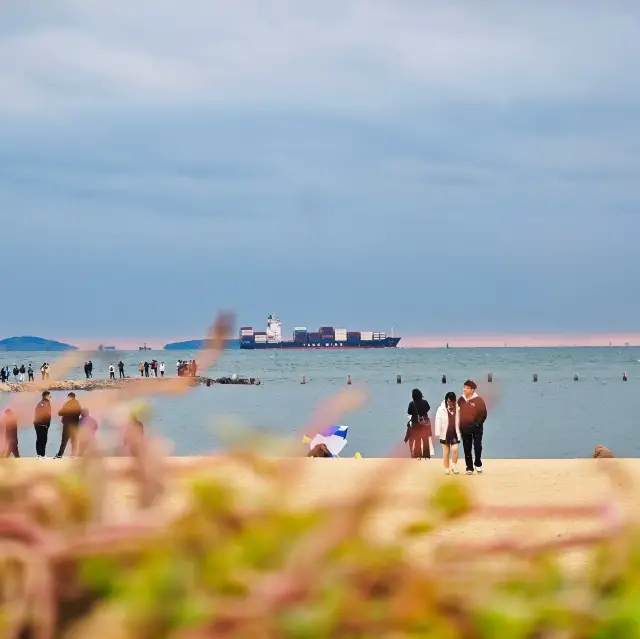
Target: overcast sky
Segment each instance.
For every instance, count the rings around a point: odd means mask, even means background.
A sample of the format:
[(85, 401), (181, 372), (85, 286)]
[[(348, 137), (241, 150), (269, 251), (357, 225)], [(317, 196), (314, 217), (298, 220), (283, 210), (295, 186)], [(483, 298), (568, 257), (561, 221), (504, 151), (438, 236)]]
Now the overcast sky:
[(640, 308), (640, 185), (640, 6), (639, 2), (342, 0), (241, 0), (223, 3), (212, 0), (5, 0), (0, 9), (0, 201), (4, 274), (0, 337), (19, 334), (102, 339), (136, 335), (151, 339), (199, 336), (218, 307), (236, 309), (241, 324), (264, 325), (267, 313), (278, 312), (285, 327), (331, 325), (404, 333), (629, 331), (636, 329)]

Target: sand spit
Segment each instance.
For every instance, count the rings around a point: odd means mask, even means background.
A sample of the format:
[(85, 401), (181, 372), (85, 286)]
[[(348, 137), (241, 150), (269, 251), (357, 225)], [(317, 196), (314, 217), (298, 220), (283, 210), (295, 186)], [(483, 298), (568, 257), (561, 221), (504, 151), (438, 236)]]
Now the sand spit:
[[(151, 378), (130, 377), (121, 379), (48, 380), (33, 382), (18, 382), (0, 383), (0, 392), (13, 393), (34, 391), (37, 387), (38, 391), (46, 390), (53, 391), (89, 391), (121, 388), (131, 383), (143, 381), (147, 383), (160, 384), (166, 383), (176, 378), (165, 377)], [(240, 377), (234, 378), (229, 377), (213, 378), (201, 376), (187, 378), (193, 386), (202, 385), (206, 386), (223, 384), (240, 385), (260, 385), (260, 378), (244, 378)]]

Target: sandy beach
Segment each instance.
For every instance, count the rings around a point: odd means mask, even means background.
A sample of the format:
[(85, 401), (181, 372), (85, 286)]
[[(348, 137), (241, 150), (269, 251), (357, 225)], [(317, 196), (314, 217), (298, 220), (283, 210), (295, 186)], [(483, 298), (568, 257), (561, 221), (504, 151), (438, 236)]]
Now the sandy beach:
[[(640, 492), (615, 490), (626, 482), (624, 475), (634, 487), (640, 486), (640, 459), (619, 460), (486, 460), (484, 475), (444, 476), (440, 460), (344, 459), (328, 460), (318, 459), (300, 459), (276, 460), (277, 464), (291, 464), (296, 478), (292, 499), (297, 508), (320, 502), (328, 503), (353, 498), (358, 490), (377, 482), (389, 469), (393, 471), (384, 488), (388, 499), (385, 508), (371, 523), (371, 534), (380, 539), (390, 539), (411, 520), (419, 517), (425, 497), (443, 482), (459, 482), (471, 487), (475, 501), (484, 506), (516, 507), (537, 506), (585, 506), (611, 502), (616, 494), (628, 501), (627, 510), (639, 507)], [(533, 520), (520, 514), (510, 519), (476, 516), (448, 525), (436, 535), (415, 542), (412, 552), (420, 559), (428, 559), (430, 553), (436, 551), (439, 543), (454, 536), (472, 543), (495, 541), (506, 537), (539, 541), (556, 539), (573, 533), (597, 531), (602, 525), (595, 519), (590, 519), (541, 517)], [(228, 458), (184, 458), (169, 458), (168, 463), (176, 477), (184, 476), (194, 466), (223, 476), (249, 494), (258, 489), (261, 481)], [(0, 468), (8, 463), (20, 473), (47, 470), (56, 473), (74, 462), (69, 459), (40, 461), (27, 458), (19, 460), (5, 460)], [(123, 519), (134, 498), (133, 488), (124, 483), (111, 488), (108, 499), (109, 505)], [(177, 479), (168, 498), (170, 507), (178, 507), (184, 495)], [(568, 565), (578, 567), (584, 563), (584, 552), (565, 553)], [(126, 458), (112, 458), (107, 462), (114, 467), (129, 463)]]

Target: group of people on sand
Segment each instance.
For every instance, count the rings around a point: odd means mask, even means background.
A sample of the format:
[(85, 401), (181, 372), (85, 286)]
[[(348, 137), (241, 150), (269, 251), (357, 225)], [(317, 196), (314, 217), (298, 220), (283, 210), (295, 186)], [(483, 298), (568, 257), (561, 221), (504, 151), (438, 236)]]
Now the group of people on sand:
[(139, 366), (139, 372), (141, 377), (148, 377), (153, 376), (158, 377), (158, 372), (162, 378), (164, 377), (165, 371), (165, 365), (163, 361), (159, 363), (154, 359), (150, 362), (144, 362), (140, 361)]
[(196, 360), (192, 360), (188, 361), (178, 360), (176, 365), (177, 371), (177, 375), (184, 377), (184, 376), (195, 377), (197, 374), (197, 370), (198, 368)]
[(476, 383), (470, 379), (464, 382), (462, 393), (459, 398), (450, 390), (436, 411), (434, 426), (429, 417), (430, 405), (419, 389), (412, 390), (412, 399), (407, 410), (408, 419), (404, 441), (408, 443), (411, 457), (418, 459), (430, 459), (434, 454), (433, 438), (437, 439), (442, 446), (445, 474), (458, 474), (457, 464), (459, 455), (459, 444), (463, 445), (466, 474), (483, 473), (482, 454), (482, 444), (484, 425), (487, 418), (487, 407), (483, 399), (478, 395)]
[[(88, 408), (83, 408), (73, 392), (69, 392), (65, 402), (58, 412), (62, 425), (61, 442), (54, 459), (62, 458), (69, 442), (71, 442), (71, 457), (81, 456), (87, 452), (94, 442), (98, 429), (98, 422), (90, 413)], [(45, 390), (35, 408), (33, 421), (36, 437), (36, 454), (38, 459), (45, 459), (49, 432), (52, 419), (51, 394)], [(18, 434), (19, 425), (17, 415), (8, 407), (0, 418), (0, 457), (20, 457)], [(125, 433), (125, 447), (132, 455), (138, 450), (144, 430), (143, 424), (136, 415), (131, 414)]]
[[(0, 383), (7, 383), (11, 382), (11, 377), (13, 374), (13, 382), (22, 383), (26, 381), (33, 382), (34, 380), (34, 372), (33, 365), (30, 363), (26, 368), (24, 364), (18, 366), (15, 362), (11, 368), (7, 365), (0, 368)], [(44, 380), (49, 379), (50, 371), (50, 365), (46, 362), (40, 367), (41, 379)]]

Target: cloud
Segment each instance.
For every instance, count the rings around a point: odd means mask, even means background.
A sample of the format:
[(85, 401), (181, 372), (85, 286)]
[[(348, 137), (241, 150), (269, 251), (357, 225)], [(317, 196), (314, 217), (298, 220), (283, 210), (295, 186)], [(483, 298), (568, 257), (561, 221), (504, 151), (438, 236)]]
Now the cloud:
[[(639, 310), (624, 281), (636, 281), (640, 128), (637, 121), (640, 68), (639, 5), (633, 3), (417, 1), (409, 0), (243, 1), (228, 3), (195, 0), (56, 2), (7, 0), (0, 10), (0, 196), (3, 217), (2, 252), (13, 273), (6, 284), (7, 308), (27, 308), (36, 290), (47, 313), (29, 313), (30, 332), (59, 328), (60, 334), (184, 334), (201, 329), (216, 306), (231, 305), (251, 324), (273, 309), (295, 322), (392, 325), (408, 333), (480, 330), (626, 330)], [(73, 290), (92, 320), (64, 303), (65, 290)], [(7, 313), (7, 330), (24, 331), (22, 314)], [(464, 284), (470, 280), (480, 291), (470, 302)]]
[(0, 43), (0, 109), (22, 113), (43, 107), (54, 112), (84, 108), (139, 104), (232, 106), (241, 104), (268, 105), (374, 113), (469, 101), (481, 104), (507, 104), (522, 100), (572, 100), (614, 92), (637, 97), (637, 77), (640, 70), (639, 8), (631, 3), (622, 10), (620, 3), (527, 3), (415, 2), (411, 0), (328, 0), (320, 4), (281, 0), (244, 0), (238, 3), (202, 2), (99, 0), (89, 3), (74, 0), (62, 0), (30, 25), (24, 16), (47, 6), (42, 1), (26, 5), (14, 1), (3, 9), (5, 34)]

